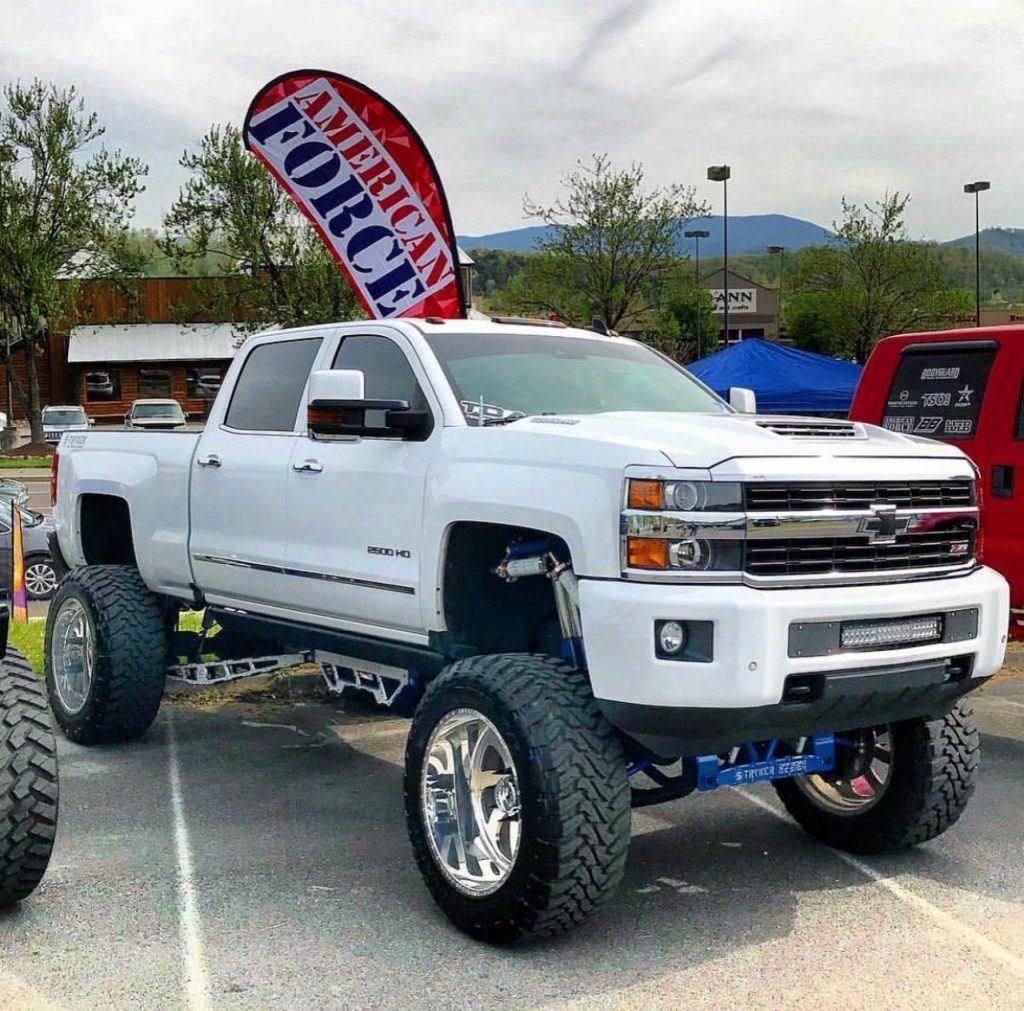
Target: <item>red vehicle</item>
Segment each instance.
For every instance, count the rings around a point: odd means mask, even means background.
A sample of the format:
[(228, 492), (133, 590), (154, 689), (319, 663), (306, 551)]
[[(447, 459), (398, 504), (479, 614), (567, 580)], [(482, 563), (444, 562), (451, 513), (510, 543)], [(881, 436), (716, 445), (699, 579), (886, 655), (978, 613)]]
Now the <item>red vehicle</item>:
[(879, 425), (893, 431), (937, 439), (954, 444), (968, 454), (979, 469), (979, 495), (982, 506), (980, 552), (986, 563), (1002, 573), (1011, 585), (1012, 631), (1016, 639), (1024, 636), (1024, 523), (1024, 326), (997, 326), (981, 328), (899, 335), (882, 340), (871, 355), (860, 380), (850, 413), (852, 419)]

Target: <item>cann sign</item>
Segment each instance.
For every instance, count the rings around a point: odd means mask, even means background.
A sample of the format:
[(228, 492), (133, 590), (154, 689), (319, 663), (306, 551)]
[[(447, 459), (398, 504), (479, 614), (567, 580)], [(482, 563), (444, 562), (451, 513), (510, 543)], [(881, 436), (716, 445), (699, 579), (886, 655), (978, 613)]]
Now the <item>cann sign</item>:
[[(753, 288), (729, 289), (729, 314), (757, 313), (757, 289)], [(715, 313), (724, 313), (725, 305), (725, 289), (709, 289), (709, 292), (715, 303)]]
[(945, 440), (969, 440), (975, 437), (982, 403), (995, 355), (995, 349), (915, 350), (904, 350), (887, 401), (882, 426), (890, 431), (924, 436)]

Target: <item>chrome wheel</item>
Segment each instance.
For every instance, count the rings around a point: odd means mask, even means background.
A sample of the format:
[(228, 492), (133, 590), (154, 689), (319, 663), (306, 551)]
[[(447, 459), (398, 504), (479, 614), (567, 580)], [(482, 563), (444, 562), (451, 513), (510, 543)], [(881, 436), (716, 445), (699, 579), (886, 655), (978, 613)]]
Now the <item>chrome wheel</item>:
[(40, 599), (47, 598), (52, 595), (56, 588), (58, 581), (53, 565), (48, 559), (40, 559), (35, 561), (29, 561), (25, 570), (25, 583), (28, 594), (34, 599)]
[(508, 746), (491, 721), (475, 710), (461, 707), (446, 714), (432, 731), (424, 756), (421, 793), (422, 813), (433, 857), (451, 884), (463, 894), (479, 897), (494, 893), (508, 878), (514, 866), (521, 838), (521, 802), (518, 778)]
[(96, 653), (95, 634), (90, 618), (83, 604), (76, 597), (68, 597), (61, 604), (54, 619), (50, 661), (54, 687), (61, 705), (68, 715), (75, 715), (84, 708), (92, 685)]
[(794, 783), (809, 799), (824, 810), (841, 815), (859, 815), (878, 803), (887, 790), (892, 777), (893, 747), (892, 735), (888, 728), (862, 731), (852, 743), (852, 754), (844, 748), (837, 748), (839, 763), (835, 772), (825, 775), (809, 775), (795, 778)]

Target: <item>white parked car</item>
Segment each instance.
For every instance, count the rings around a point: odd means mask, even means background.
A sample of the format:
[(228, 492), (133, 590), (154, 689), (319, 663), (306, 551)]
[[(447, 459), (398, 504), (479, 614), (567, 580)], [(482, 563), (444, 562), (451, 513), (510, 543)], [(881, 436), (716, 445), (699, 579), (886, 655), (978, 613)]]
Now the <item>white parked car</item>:
[(125, 416), (124, 422), (127, 429), (161, 430), (180, 429), (186, 427), (186, 418), (179, 403), (172, 399), (140, 399), (134, 401)]
[[(972, 792), (980, 741), (969, 709), (959, 702), (1002, 666), (1008, 623), (1008, 584), (976, 559), (978, 512), (975, 468), (958, 448), (847, 421), (758, 416), (736, 410), (655, 350), (626, 338), (521, 321), (358, 321), (268, 334), (247, 340), (231, 364), (204, 431), (156, 438), (94, 432), (75, 439), (57, 459), (55, 522), (62, 558), (70, 567), (49, 608), (46, 665), (53, 714), (69, 738), (88, 745), (138, 737), (157, 715), (167, 675), (207, 684), (312, 659), (333, 689), (359, 689), (413, 717), (406, 754), (404, 799), (412, 849), (430, 893), (455, 924), (476, 937), (504, 943), (569, 929), (605, 901), (621, 879), (630, 839), (630, 807), (769, 780), (794, 818), (814, 837), (849, 851), (875, 853), (929, 841), (956, 823)], [(167, 667), (174, 614), (199, 607), (222, 631), (175, 635), (174, 652), (189, 659)], [(751, 408), (750, 391), (735, 391), (734, 404)]]
[(64, 432), (86, 430), (92, 425), (83, 407), (76, 405), (52, 405), (44, 407), (42, 414), (42, 420), (45, 442), (53, 444), (58, 444)]

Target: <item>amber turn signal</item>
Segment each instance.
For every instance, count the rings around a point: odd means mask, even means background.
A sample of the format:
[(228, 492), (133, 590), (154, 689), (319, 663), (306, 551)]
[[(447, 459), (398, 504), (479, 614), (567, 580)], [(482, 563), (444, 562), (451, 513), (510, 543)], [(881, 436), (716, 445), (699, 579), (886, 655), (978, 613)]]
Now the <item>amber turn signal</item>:
[(629, 481), (628, 502), (628, 507), (633, 509), (654, 510), (662, 510), (664, 506), (663, 490), (664, 486), (663, 482), (654, 480), (639, 480), (633, 479)]
[(651, 538), (634, 538), (627, 539), (627, 559), (629, 568), (656, 569), (669, 569), (669, 542), (663, 539)]

